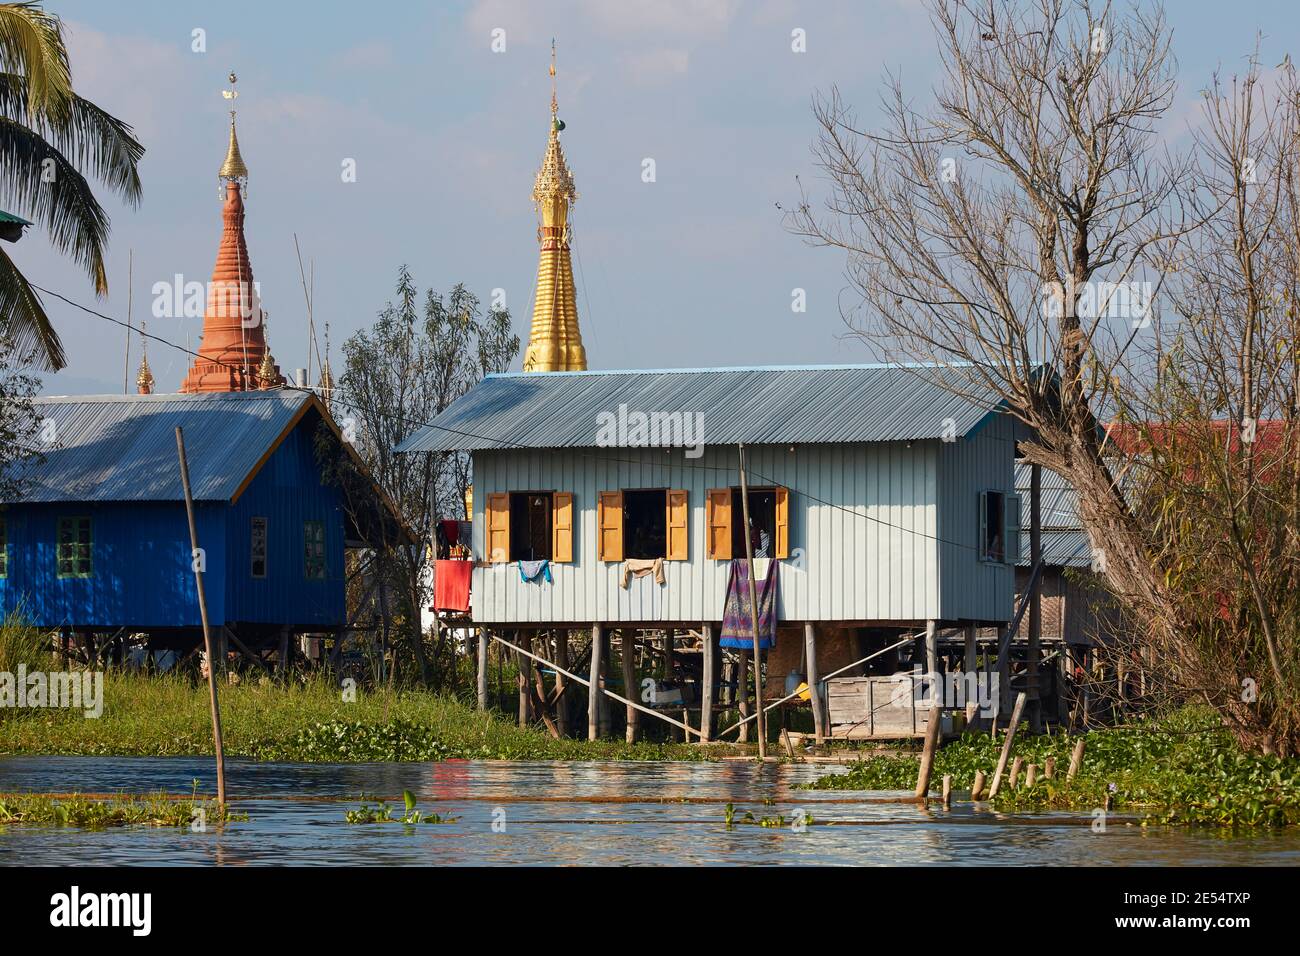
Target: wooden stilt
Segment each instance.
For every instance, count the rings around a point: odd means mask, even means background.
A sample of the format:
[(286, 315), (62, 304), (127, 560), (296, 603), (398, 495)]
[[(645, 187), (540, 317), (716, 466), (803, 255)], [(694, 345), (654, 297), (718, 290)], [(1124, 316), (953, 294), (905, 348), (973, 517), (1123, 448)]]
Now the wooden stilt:
[(703, 651), (701, 692), (700, 742), (708, 742), (712, 739), (713, 727), (713, 709), (717, 681), (716, 670), (718, 655), (717, 641), (713, 627), (709, 624), (703, 624), (701, 628)]
[(611, 736), (612, 701), (604, 690), (608, 688), (612, 665), (611, 634), (610, 630), (604, 630), (602, 636), (601, 677), (601, 684), (602, 692), (599, 697), (598, 724), (598, 735), (603, 739)]
[[(926, 625), (925, 643), (926, 663), (927, 673), (933, 675), (937, 678), (939, 674), (938, 643), (938, 633), (937, 622), (933, 620), (927, 620)], [(942, 688), (935, 687), (936, 692)]]
[[(675, 670), (674, 638), (672, 629), (665, 629), (663, 641), (664, 681), (673, 682), (675, 677)], [(667, 738), (671, 741), (676, 739), (676, 732), (670, 725)]]
[(923, 749), (915, 792), (914, 796), (919, 800), (923, 800), (927, 797), (933, 765), (934, 756), (941, 733), (942, 711), (937, 704), (932, 706), (929, 712)]
[[(747, 650), (740, 650), (739, 658), (736, 688), (738, 709), (741, 719), (747, 718), (750, 713), (748, 690), (746, 684), (748, 677), (750, 654)], [(737, 739), (739, 743), (748, 743), (750, 722), (746, 722), (740, 727)]]
[(600, 699), (602, 695), (602, 657), (603, 629), (600, 624), (593, 624), (591, 634), (590, 677), (588, 704), (588, 739), (592, 741), (597, 740), (599, 735), (599, 719)]
[(290, 643), (290, 636), (288, 627), (281, 628), (279, 646), (277, 669), (282, 675), (287, 674), (289, 665)]
[(1012, 762), (1009, 783), (1010, 788), (1013, 790), (1017, 789), (1020, 773), (1023, 763), (1023, 758), (1017, 755)]
[[(965, 626), (964, 635), (964, 651), (963, 666), (965, 672), (963, 676), (964, 684), (968, 691), (972, 684), (978, 688), (977, 651), (977, 631), (975, 623), (969, 623)], [(968, 698), (965, 704), (965, 713), (966, 723), (968, 727), (974, 726), (977, 720), (979, 705), (978, 700)]]
[(477, 628), (477, 670), (476, 677), (477, 707), (480, 712), (485, 712), (487, 708), (488, 678), (488, 639), (486, 629)]
[(819, 677), (816, 643), (815, 625), (810, 621), (805, 623), (805, 638), (806, 678), (809, 688), (816, 743), (822, 745), (826, 736), (825, 692)]
[[(637, 683), (635, 651), (635, 630), (623, 628), (620, 632), (620, 650), (624, 695), (631, 699), (635, 698), (639, 691)], [(636, 741), (639, 719), (638, 711), (633, 706), (626, 706), (626, 742), (630, 744)]]
[(951, 774), (945, 774), (942, 779), (942, 801), (944, 809), (951, 809), (952, 779)]
[(1081, 768), (1083, 758), (1085, 749), (1085, 739), (1081, 738), (1076, 744), (1073, 750), (1069, 767), (1067, 773), (1067, 782), (1072, 781)]
[(971, 797), (972, 801), (977, 801), (983, 798), (986, 776), (983, 770), (976, 771), (971, 792)]
[[(518, 711), (518, 725), (522, 728), (528, 727), (531, 723), (530, 716), (530, 698), (529, 685), (531, 678), (532, 660), (516, 652), (515, 658), (517, 669)], [(531, 650), (532, 637), (527, 632), (517, 631), (514, 636), (516, 644)]]
[(1024, 707), (1026, 696), (1023, 691), (1017, 695), (1015, 706), (1012, 711), (1011, 720), (990, 789), (989, 799), (993, 799), (999, 790), (1002, 778), (1009, 758), (1019, 721)]
[[(556, 723), (561, 736), (569, 736), (569, 680), (561, 671), (557, 670), (556, 675)], [(566, 669), (569, 667), (569, 634), (567, 629), (561, 629), (555, 633), (555, 660), (559, 667)]]
[(1025, 785), (1026, 789), (1031, 789), (1037, 781), (1037, 765), (1034, 763), (1029, 763), (1026, 769)]

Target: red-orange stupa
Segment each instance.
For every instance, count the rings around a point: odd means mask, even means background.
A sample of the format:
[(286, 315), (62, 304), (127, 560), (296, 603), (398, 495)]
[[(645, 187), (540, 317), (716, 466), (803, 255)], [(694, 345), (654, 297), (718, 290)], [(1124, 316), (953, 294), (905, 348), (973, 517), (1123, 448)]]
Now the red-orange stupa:
[[(232, 109), (228, 153), (218, 175), (224, 186), (223, 231), (211, 281), (207, 287), (204, 323), (199, 353), (180, 387), (180, 392), (226, 392), (278, 387), (286, 383), (270, 354), (265, 332), (265, 317), (254, 280), (243, 230), (245, 216), (243, 189), (249, 173), (240, 153), (235, 126), (235, 113)], [(230, 77), (232, 89), (226, 92), (228, 98), (234, 100), (234, 73)]]

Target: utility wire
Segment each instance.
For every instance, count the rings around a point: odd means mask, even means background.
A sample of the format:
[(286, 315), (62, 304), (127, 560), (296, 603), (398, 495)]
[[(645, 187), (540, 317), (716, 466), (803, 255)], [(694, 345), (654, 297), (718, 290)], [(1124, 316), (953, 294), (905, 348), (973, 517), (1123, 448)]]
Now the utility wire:
[[(376, 418), (386, 418), (410, 425), (433, 428), (451, 434), (493, 444), (502, 450), (538, 450), (534, 447), (516, 442), (509, 442), (404, 415), (380, 411), (366, 406), (336, 387), (330, 396), (338, 403)], [(781, 485), (793, 494), (896, 531), (950, 546), (978, 552), (985, 550), (979, 546), (940, 537), (917, 529), (904, 527), (817, 496), (789, 485)], [(719, 465), (696, 465), (685, 462), (665, 463), (592, 454), (566, 447), (564, 451), (586, 459), (660, 468), (682, 467), (694, 470), (730, 473), (731, 468)], [(32, 287), (43, 293), (50, 295), (88, 314), (121, 326), (127, 325), (123, 321), (80, 304), (56, 292), (31, 283)], [(160, 336), (140, 329), (137, 334), (194, 357), (203, 357), (199, 353)], [(296, 391), (316, 394), (310, 387), (282, 385), (268, 391)], [(755, 477), (774, 485), (781, 483), (750, 468)], [(240, 367), (217, 361), (213, 363), (238, 371)]]

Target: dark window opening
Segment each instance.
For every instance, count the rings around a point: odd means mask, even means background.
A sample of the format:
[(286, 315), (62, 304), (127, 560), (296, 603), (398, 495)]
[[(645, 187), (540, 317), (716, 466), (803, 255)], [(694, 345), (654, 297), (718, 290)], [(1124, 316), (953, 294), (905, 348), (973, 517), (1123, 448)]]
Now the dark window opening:
[(624, 558), (629, 559), (667, 558), (667, 544), (666, 489), (624, 491)]
[(989, 491), (984, 493), (982, 523), (981, 560), (1003, 562), (1005, 555), (1004, 531), (1005, 527), (1005, 495), (1001, 492)]
[(81, 578), (90, 577), (92, 573), (92, 540), (91, 519), (87, 517), (59, 518), (58, 525), (57, 558), (58, 577), (63, 578), (76, 577)]
[(305, 577), (310, 580), (322, 580), (326, 578), (327, 568), (325, 530), (324, 522), (308, 521), (304, 523), (304, 569)]
[(548, 560), (552, 558), (553, 537), (552, 532), (553, 508), (553, 496), (551, 492), (519, 492), (510, 494), (510, 560)]
[[(776, 544), (776, 490), (772, 488), (752, 488), (748, 489), (750, 527), (750, 540), (754, 558), (770, 558), (774, 556)], [(742, 492), (739, 487), (732, 487), (732, 557), (738, 559), (746, 558), (746, 546), (743, 534), (744, 514)]]
[(250, 559), (251, 563), (251, 576), (256, 579), (262, 579), (267, 577), (267, 517), (252, 517), (251, 524)]
[(8, 550), (7, 529), (6, 520), (4, 516), (0, 514), (0, 578), (8, 578)]

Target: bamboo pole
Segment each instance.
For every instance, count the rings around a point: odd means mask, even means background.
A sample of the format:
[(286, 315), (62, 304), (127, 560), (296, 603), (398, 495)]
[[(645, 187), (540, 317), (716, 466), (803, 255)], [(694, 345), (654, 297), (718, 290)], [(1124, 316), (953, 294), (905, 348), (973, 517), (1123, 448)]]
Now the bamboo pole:
[[(601, 687), (600, 692), (612, 699), (626, 705), (636, 707), (640, 712), (648, 714), (685, 730), (690, 730), (688, 726), (666, 715), (641, 705), (611, 691), (606, 687)], [(505, 647), (523, 654), (538, 662), (559, 670), (556, 664), (515, 646), (497, 635), (493, 634), (492, 639)], [(570, 671), (560, 671), (570, 678), (588, 688), (592, 688), (592, 682), (582, 678)], [(591, 712), (589, 708), (589, 732), (591, 725)], [(598, 629), (601, 625), (594, 625)], [(599, 673), (593, 670), (593, 674)]]
[(918, 800), (924, 800), (928, 794), (930, 778), (932, 773), (934, 756), (941, 732), (941, 723), (942, 709), (937, 706), (932, 706), (929, 712), (925, 738), (916, 787), (914, 795)]
[(942, 801), (944, 809), (951, 809), (952, 781), (952, 774), (945, 774), (942, 779)]
[(1013, 790), (1017, 789), (1020, 776), (1020, 772), (1023, 765), (1023, 759), (1020, 755), (1013, 758), (1009, 782), (1010, 788)]
[(739, 461), (739, 472), (742, 495), (743, 529), (750, 597), (750, 614), (753, 644), (753, 674), (756, 717), (756, 730), (759, 760), (766, 759), (766, 728), (762, 697), (761, 655), (757, 600), (757, 591), (753, 558), (748, 492), (743, 443), (738, 443)]
[(476, 677), (477, 707), (479, 711), (483, 712), (487, 710), (488, 677), (488, 641), (485, 628), (478, 628), (477, 641), (477, 672)]
[(806, 678), (810, 695), (816, 743), (820, 746), (828, 733), (825, 724), (824, 692), (818, 674), (815, 629), (813, 622), (809, 621), (805, 623), (805, 636)]
[[(625, 693), (630, 696), (635, 695), (637, 686), (635, 664), (635, 630), (623, 629), (620, 633), (620, 647), (623, 682)], [(630, 744), (635, 743), (638, 729), (638, 713), (635, 707), (626, 706), (626, 742)]]
[(718, 657), (718, 648), (712, 624), (703, 624), (701, 628), (703, 651), (700, 726), (700, 742), (705, 743), (711, 741), (713, 728), (713, 710), (716, 679), (716, 669)]
[(1018, 723), (1025, 704), (1026, 694), (1022, 691), (1017, 695), (1015, 704), (1012, 711), (1011, 720), (990, 789), (989, 799), (993, 799), (999, 790), (1003, 774), (1007, 764), (1013, 743)]
[(986, 779), (985, 771), (976, 771), (971, 792), (971, 797), (972, 801), (978, 801), (982, 798)]
[[(588, 739), (592, 741), (597, 740), (599, 735), (599, 717), (602, 665), (601, 661), (603, 640), (602, 628), (601, 624), (593, 624), (591, 636), (590, 672), (590, 682), (584, 682), (589, 689), (588, 708)], [(519, 649), (515, 649), (521, 653), (527, 653)]]
[(211, 717), (215, 751), (219, 807), (224, 808), (226, 800), (224, 765), (224, 753), (216, 677), (216, 669), (212, 651), (212, 637), (207, 608), (203, 578), (202, 563), (197, 559), (200, 552), (195, 514), (182, 428), (178, 425), (175, 430), (181, 479), (185, 498), (188, 523), (192, 548), (192, 562), (195, 574), (197, 594), (204, 637), (205, 650), (208, 660), (208, 679)]
[(1081, 738), (1076, 744), (1073, 750), (1069, 767), (1067, 773), (1067, 782), (1072, 781), (1081, 768), (1083, 758), (1085, 749), (1085, 739)]

